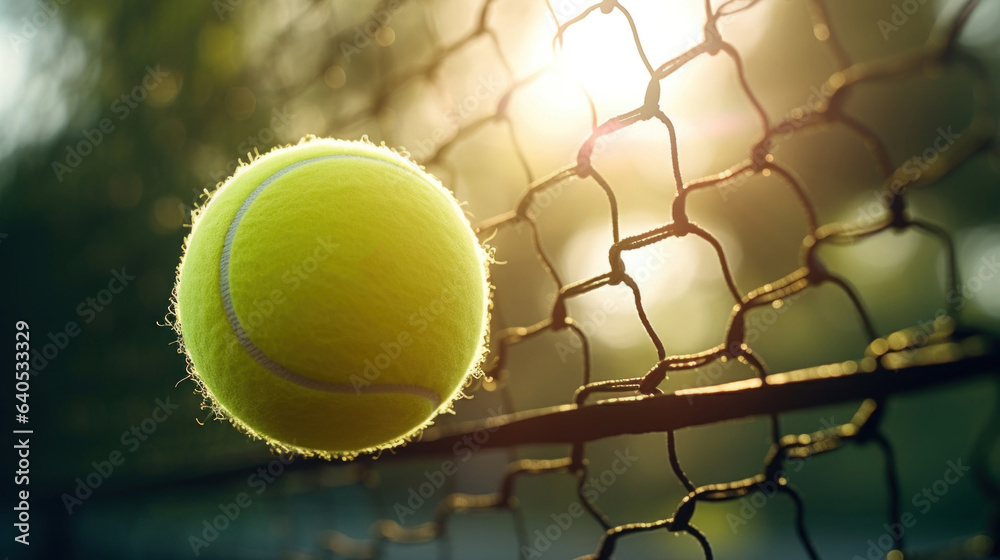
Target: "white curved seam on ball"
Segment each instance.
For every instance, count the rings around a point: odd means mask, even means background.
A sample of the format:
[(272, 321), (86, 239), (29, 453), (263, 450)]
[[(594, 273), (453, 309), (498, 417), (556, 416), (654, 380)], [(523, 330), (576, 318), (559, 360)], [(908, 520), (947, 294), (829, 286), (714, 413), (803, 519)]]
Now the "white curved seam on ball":
[(364, 159), (386, 165), (409, 172), (422, 181), (424, 179), (409, 169), (381, 159), (350, 155), (330, 155), (300, 161), (278, 171), (267, 178), (244, 200), (232, 221), (227, 232), (220, 261), (220, 291), (228, 320), (242, 346), (256, 362), (272, 373), (288, 381), (306, 388), (335, 393), (354, 394), (372, 393), (405, 394), (427, 398), (435, 409), (441, 404), (441, 397), (433, 390), (415, 385), (397, 384), (371, 385), (361, 387), (332, 383), (303, 376), (292, 371), (268, 356), (250, 339), (237, 315), (233, 304), (229, 280), (229, 264), (231, 247), (237, 230), (242, 218), (254, 201), (271, 183), (285, 174), (306, 164), (333, 159), (348, 158)]

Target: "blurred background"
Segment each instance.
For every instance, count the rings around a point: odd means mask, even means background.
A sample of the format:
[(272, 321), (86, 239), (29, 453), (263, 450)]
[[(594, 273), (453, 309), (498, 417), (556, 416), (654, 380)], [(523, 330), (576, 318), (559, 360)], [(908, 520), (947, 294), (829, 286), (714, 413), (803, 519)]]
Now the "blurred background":
[[(2, 330), (12, 342), (17, 320), (30, 324), (33, 343), (31, 391), (31, 546), (14, 543), (14, 486), (6, 485), (3, 555), (13, 558), (332, 558), (324, 543), (333, 530), (363, 542), (377, 518), (412, 526), (428, 520), (447, 492), (495, 492), (510, 453), (471, 449), (451, 457), (460, 467), (422, 499), (412, 500), (449, 458), (395, 460), (389, 454), (368, 466), (282, 460), (202, 409), (166, 315), (191, 209), (251, 155), (312, 135), (370, 140), (405, 149), (444, 181), (478, 222), (512, 210), (530, 182), (574, 162), (593, 126), (642, 105), (649, 77), (625, 16), (574, 0), (395, 0), (387, 2), (218, 0), (158, 2), (48, 0), (0, 3), (0, 122), (0, 260), (3, 264)], [(848, 278), (862, 296), (881, 334), (932, 321), (954, 296), (961, 299), (960, 325), (996, 333), (1000, 324), (1000, 188), (1000, 159), (994, 146), (908, 199), (912, 212), (953, 234), (962, 275), (961, 294), (948, 294), (946, 260), (939, 240), (916, 232), (887, 233), (820, 253), (828, 267)], [(952, 462), (969, 463), (974, 439), (995, 405), (995, 383), (980, 381), (890, 400), (884, 428), (897, 453), (904, 508), (918, 518), (906, 537), (914, 545), (966, 542), (973, 556), (993, 511), (970, 475), (961, 477), (926, 507), (912, 498), (944, 478)], [(773, 122), (822, 106), (826, 79), (838, 68), (820, 41), (806, 1), (762, 0), (725, 19), (719, 30), (741, 53), (748, 81)], [(894, 163), (920, 175), (958, 139), (976, 118), (971, 74), (961, 66), (929, 67), (915, 76), (865, 85), (849, 98), (846, 110), (884, 139)], [(807, 221), (791, 190), (776, 177), (758, 177), (691, 195), (690, 217), (720, 239), (743, 292), (797, 269)], [(763, 131), (728, 57), (703, 55), (661, 82), (660, 105), (675, 125), (684, 181), (720, 172), (745, 159)], [(625, 256), (668, 354), (701, 351), (720, 342), (732, 305), (712, 248), (695, 238), (667, 240)], [(805, 499), (808, 527), (823, 558), (865, 557), (887, 518), (883, 456), (875, 446), (852, 446), (808, 461), (790, 478)], [(779, 137), (771, 152), (804, 183), (822, 222), (865, 220), (884, 212), (879, 172), (861, 139), (840, 125)], [(774, 372), (860, 357), (869, 341), (843, 292), (824, 286), (759, 315), (754, 346)], [(592, 162), (618, 195), (623, 237), (666, 223), (675, 193), (668, 132), (660, 123), (640, 122), (599, 140)], [(662, 433), (602, 440), (587, 447), (601, 506), (617, 523), (667, 517), (686, 492), (669, 471)], [(549, 333), (510, 349), (505, 402), (495, 384), (476, 385), (444, 423), (570, 402), (581, 381), (582, 349), (568, 333)], [(532, 206), (541, 239), (564, 283), (607, 272), (611, 232), (606, 196), (592, 179), (561, 184)], [(938, 0), (854, 0), (830, 5), (830, 28), (855, 62), (881, 59), (916, 49), (965, 2)], [(386, 545), (383, 558), (568, 558), (593, 552), (603, 530), (583, 516), (527, 553), (519, 548), (513, 518), (504, 511), (453, 517), (449, 544)], [(695, 519), (721, 558), (805, 558), (794, 532), (792, 504), (781, 498), (699, 506)], [(595, 379), (642, 376), (657, 359), (625, 287), (607, 287), (571, 301), (569, 313), (590, 330)], [(505, 229), (489, 242), (496, 248), (494, 328), (532, 324), (548, 316), (556, 288), (538, 262), (528, 226)], [(758, 473), (770, 442), (765, 418), (679, 431), (678, 454), (697, 485), (738, 479)], [(701, 0), (626, 2), (649, 64), (656, 67), (702, 41), (705, 12)], [(532, 544), (575, 504), (572, 476), (520, 478), (517, 491)], [(1000, 64), (1000, 4), (984, 1), (962, 34), (959, 46), (995, 72)], [(702, 553), (694, 539), (655, 532), (621, 541), (619, 558), (697, 558)], [(849, 420), (859, 403), (783, 415), (785, 432), (810, 432)], [(663, 390), (751, 377), (750, 369), (733, 362), (669, 378)], [(514, 457), (563, 457), (566, 446), (518, 448)], [(252, 500), (221, 528), (206, 530), (243, 493)], [(587, 13), (555, 42), (557, 25)], [(5, 411), (19, 402), (5, 387)], [(620, 456), (635, 457), (622, 474)], [(2, 464), (17, 465), (9, 448)]]

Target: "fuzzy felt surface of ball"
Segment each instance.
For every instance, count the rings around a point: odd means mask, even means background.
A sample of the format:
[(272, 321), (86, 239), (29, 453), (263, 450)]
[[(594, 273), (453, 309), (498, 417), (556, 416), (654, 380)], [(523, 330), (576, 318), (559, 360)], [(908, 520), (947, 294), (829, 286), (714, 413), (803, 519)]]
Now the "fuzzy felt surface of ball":
[(240, 167), (195, 213), (177, 276), (174, 307), (175, 323), (192, 372), (210, 407), (241, 429), (279, 449), (324, 456), (347, 457), (393, 447), (413, 437), (458, 397), (470, 376), (478, 375), (488, 341), (490, 294), (487, 254), (454, 196), (435, 179), (403, 155), (372, 143), (308, 138), (295, 145), (276, 149)]

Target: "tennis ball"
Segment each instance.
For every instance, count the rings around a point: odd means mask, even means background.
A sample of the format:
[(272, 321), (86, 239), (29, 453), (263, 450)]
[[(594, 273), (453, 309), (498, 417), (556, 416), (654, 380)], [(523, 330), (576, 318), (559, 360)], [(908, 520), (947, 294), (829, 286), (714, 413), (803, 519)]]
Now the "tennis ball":
[(193, 375), (209, 406), (251, 436), (263, 438), (275, 448), (326, 457), (348, 457), (392, 447), (414, 437), (459, 396), (469, 376), (479, 374), (488, 339), (490, 288), (488, 278), (489, 255), (479, 242), (457, 201), (437, 180), (401, 154), (369, 143), (308, 137), (296, 145), (276, 149), (241, 166), (195, 213), (177, 275), (173, 306), (174, 322)]

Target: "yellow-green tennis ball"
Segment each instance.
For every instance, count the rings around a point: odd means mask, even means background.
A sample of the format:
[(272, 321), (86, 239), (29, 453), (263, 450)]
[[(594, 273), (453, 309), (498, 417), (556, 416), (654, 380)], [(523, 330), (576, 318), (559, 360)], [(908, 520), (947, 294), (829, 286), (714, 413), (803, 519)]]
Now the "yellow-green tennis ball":
[(275, 447), (324, 456), (349, 456), (390, 447), (413, 437), (460, 394), (468, 375), (478, 373), (488, 338), (489, 308), (488, 257), (456, 200), (436, 179), (399, 154), (371, 143), (309, 138), (296, 145), (277, 149), (243, 166), (217, 190), (195, 216), (178, 272), (174, 313), (184, 347), (203, 392), (218, 412), (251, 435), (264, 438)]

